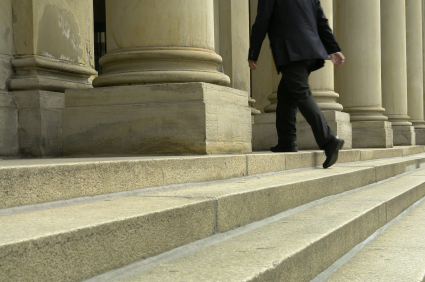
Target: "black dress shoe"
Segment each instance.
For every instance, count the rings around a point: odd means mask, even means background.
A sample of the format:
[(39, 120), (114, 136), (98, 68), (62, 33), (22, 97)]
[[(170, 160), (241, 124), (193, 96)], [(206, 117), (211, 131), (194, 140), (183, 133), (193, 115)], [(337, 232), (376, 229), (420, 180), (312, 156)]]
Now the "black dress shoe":
[(297, 145), (295, 141), (287, 143), (281, 143), (274, 147), (272, 147), (271, 146), (270, 151), (275, 152), (298, 152), (298, 150)]
[(338, 158), (338, 154), (339, 150), (343, 147), (345, 141), (336, 136), (335, 138), (326, 144), (325, 148), (324, 149), (326, 157), (326, 159), (324, 163), (323, 164), (323, 168), (325, 169), (335, 164)]

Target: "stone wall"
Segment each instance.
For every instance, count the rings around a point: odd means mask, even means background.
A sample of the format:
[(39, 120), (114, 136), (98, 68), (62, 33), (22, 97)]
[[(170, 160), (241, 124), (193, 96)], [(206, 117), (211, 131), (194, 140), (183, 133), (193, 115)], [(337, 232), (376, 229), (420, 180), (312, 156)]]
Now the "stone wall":
[(17, 129), (18, 117), (16, 105), (6, 86), (6, 82), (13, 72), (11, 66), (11, 62), (14, 52), (13, 36), (12, 17), (12, 0), (2, 0), (0, 3), (0, 155), (16, 155), (18, 151)]

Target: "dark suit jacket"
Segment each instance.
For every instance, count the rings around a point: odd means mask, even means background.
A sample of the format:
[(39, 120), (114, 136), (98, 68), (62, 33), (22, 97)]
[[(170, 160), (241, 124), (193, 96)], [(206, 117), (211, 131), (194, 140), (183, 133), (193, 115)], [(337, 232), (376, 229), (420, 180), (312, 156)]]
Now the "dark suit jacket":
[(341, 51), (325, 16), (319, 0), (258, 0), (258, 9), (255, 23), (252, 28), (252, 31), (249, 54), (249, 60), (257, 61), (259, 56), (262, 44), (267, 33), (269, 37), (273, 55), (276, 67), (289, 64), (290, 62), (311, 59), (318, 59), (314, 71), (324, 66), (324, 60), (329, 59), (328, 55)]

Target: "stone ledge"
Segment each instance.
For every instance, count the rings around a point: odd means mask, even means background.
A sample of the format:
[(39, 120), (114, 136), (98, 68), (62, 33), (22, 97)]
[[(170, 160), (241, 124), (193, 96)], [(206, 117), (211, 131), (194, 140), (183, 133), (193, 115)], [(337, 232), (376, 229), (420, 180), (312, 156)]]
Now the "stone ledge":
[[(319, 166), (323, 163), (325, 157), (322, 151), (305, 151), (296, 153), (284, 153), (258, 152), (250, 154), (191, 156), (157, 156), (77, 158), (19, 160), (4, 160), (0, 162), (0, 208), (32, 204), (119, 192), (167, 185), (220, 180), (250, 175)], [(384, 158), (408, 156), (414, 154), (423, 153), (425, 146), (413, 146), (388, 149), (340, 150), (339, 163), (354, 162)]]

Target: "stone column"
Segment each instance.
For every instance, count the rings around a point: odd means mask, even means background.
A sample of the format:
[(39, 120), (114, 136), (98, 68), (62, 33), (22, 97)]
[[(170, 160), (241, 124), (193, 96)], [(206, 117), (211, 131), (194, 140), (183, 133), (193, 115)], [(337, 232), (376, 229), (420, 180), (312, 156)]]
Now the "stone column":
[(382, 56), (382, 96), (383, 106), (386, 110), (385, 113), (392, 125), (394, 136), (394, 145), (415, 145), (415, 132), (414, 128), (409, 120), (407, 102), (407, 72), (406, 49), (406, 25), (405, 2), (397, 0), (381, 0), (381, 34)]
[[(201, 154), (230, 153), (242, 153), (251, 152), (251, 110), (248, 103), (248, 92), (226, 87), (230, 82), (229, 77), (216, 69), (223, 60), (215, 51), (214, 32), (214, 0), (208, 0), (119, 0), (106, 0), (107, 40), (107, 54), (99, 60), (106, 72), (92, 81), (96, 89), (83, 91), (67, 91), (64, 115), (64, 155), (87, 154), (166, 154), (197, 153)], [(236, 60), (232, 66), (236, 71), (240, 63)]]
[[(247, 61), (249, 45), (249, 3), (244, 1), (214, 0), (215, 16), (216, 52), (222, 57), (223, 61), (218, 70), (229, 76), (230, 80), (230, 87), (251, 93), (251, 83), (250, 70)], [(249, 104), (251, 105), (252, 121), (254, 123), (254, 115), (262, 113), (254, 107), (256, 100), (249, 97)]]
[(423, 53), (422, 24), (422, 0), (406, 0), (406, 15), (407, 45), (407, 82), (408, 104), (408, 114), (416, 132), (416, 144), (425, 145), (425, 132), (424, 109), (424, 86)]
[(229, 85), (230, 81), (229, 77), (216, 70), (217, 65), (221, 64), (222, 58), (214, 52), (214, 5), (213, 0), (202, 1), (188, 0), (167, 1), (163, 0), (147, 0), (142, 2), (133, 0), (124, 0), (120, 1), (106, 0), (107, 28), (107, 54), (99, 61), (107, 73), (100, 76), (92, 82), (95, 87), (137, 84), (174, 83), (189, 82), (204, 82), (222, 85)]
[(12, 95), (7, 91), (6, 82), (13, 73), (11, 66), (11, 62), (14, 53), (13, 38), (12, 15), (12, 0), (3, 0), (0, 5), (0, 84), (0, 156), (14, 156), (18, 154), (18, 136), (17, 132), (18, 128), (18, 110)]
[(335, 33), (346, 58), (345, 65), (336, 71), (336, 90), (340, 95), (339, 101), (344, 107), (344, 111), (350, 113), (353, 130), (353, 148), (368, 147), (375, 147), (388, 148), (393, 146), (393, 131), (387, 117), (383, 114), (385, 110), (382, 106), (381, 83), (381, 48), (380, 35), (381, 31), (380, 16), (380, 0), (336, 0), (335, 25)]
[(98, 73), (94, 70), (93, 39), (93, 1), (78, 0), (70, 1), (36, 0), (23, 0), (21, 1), (13, 1), (13, 32), (15, 55), (12, 61), (14, 75), (7, 81), (7, 85), (19, 108), (19, 142), (21, 154), (33, 156), (62, 156), (62, 116), (61, 111), (64, 104), (64, 89), (74, 88), (83, 89), (92, 88), (89, 78)]
[[(326, 61), (325, 67), (311, 74), (309, 81), (312, 93), (323, 113), (331, 129), (340, 137), (345, 140), (344, 148), (347, 149), (352, 148), (352, 127), (350, 121), (350, 115), (342, 112), (343, 106), (335, 101), (340, 97), (334, 90), (334, 66), (331, 61)], [(318, 149), (311, 128), (302, 115), (298, 112), (297, 121), (297, 143), (299, 148), (304, 149)], [(330, 27), (333, 28), (333, 0), (322, 0), (321, 4), (329, 22)]]

